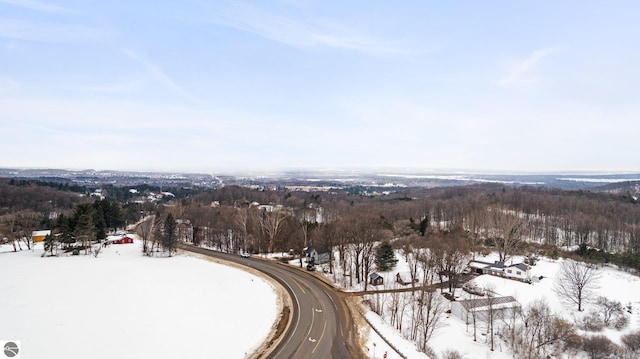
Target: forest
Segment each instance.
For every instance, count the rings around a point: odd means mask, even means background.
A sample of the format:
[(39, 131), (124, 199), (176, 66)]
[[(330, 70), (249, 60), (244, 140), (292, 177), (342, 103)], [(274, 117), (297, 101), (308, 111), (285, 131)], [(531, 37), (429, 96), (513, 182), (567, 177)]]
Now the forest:
[[(128, 189), (108, 187), (103, 191), (107, 199), (96, 199), (74, 186), (9, 180), (0, 180), (0, 232), (5, 239), (18, 238), (35, 229), (54, 229), (62, 225), (60, 218), (79, 218), (78, 210), (86, 209), (86, 203), (107, 203), (118, 208), (120, 219), (116, 224), (136, 223), (143, 215), (156, 214), (156, 221), (170, 214), (183, 225), (177, 227), (179, 239), (209, 246), (223, 251), (260, 253), (283, 252), (301, 253), (304, 247), (337, 248), (343, 268), (353, 267), (353, 278), (358, 281), (365, 277), (372, 264), (371, 254), (376, 243), (389, 242), (396, 248), (409, 245), (415, 247), (439, 244), (462, 246), (462, 250), (471, 253), (492, 250), (499, 252), (502, 261), (513, 255), (545, 254), (553, 257), (567, 251), (591, 261), (612, 262), (629, 268), (640, 269), (640, 207), (635, 198), (628, 193), (599, 193), (587, 191), (569, 191), (550, 188), (489, 184), (436, 188), (403, 188), (387, 195), (358, 195), (347, 189), (324, 192), (255, 189), (237, 186), (193, 191), (180, 187), (165, 190), (179, 194), (169, 200), (153, 202), (133, 198)], [(94, 204), (93, 223), (97, 240), (103, 237), (108, 230), (102, 207)], [(158, 189), (147, 186), (139, 189), (143, 193)]]

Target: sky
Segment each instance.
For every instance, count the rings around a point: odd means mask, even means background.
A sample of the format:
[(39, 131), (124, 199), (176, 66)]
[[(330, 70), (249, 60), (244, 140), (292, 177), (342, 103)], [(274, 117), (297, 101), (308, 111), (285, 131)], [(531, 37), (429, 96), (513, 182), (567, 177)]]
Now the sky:
[(205, 172), (245, 170), (391, 168), (514, 171), (600, 171), (637, 172), (640, 167), (640, 21), (640, 1), (323, 1), (318, 0), (244, 1), (98, 1), (0, 0), (0, 167)]

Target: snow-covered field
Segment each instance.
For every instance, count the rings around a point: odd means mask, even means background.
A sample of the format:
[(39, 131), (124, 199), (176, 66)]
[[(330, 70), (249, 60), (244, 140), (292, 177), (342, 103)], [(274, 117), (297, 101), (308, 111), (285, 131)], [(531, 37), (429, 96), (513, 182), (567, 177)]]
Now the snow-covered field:
[(112, 245), (101, 252), (97, 258), (88, 255), (41, 258), (42, 246), (38, 244), (33, 251), (24, 250), (14, 253), (12, 246), (0, 245), (0, 319), (0, 340), (20, 340), (22, 358), (96, 358), (242, 358), (249, 354), (267, 338), (279, 312), (279, 301), (272, 286), (260, 278), (241, 270), (186, 255), (179, 255), (169, 258), (151, 258), (142, 256), (140, 241), (132, 244)]

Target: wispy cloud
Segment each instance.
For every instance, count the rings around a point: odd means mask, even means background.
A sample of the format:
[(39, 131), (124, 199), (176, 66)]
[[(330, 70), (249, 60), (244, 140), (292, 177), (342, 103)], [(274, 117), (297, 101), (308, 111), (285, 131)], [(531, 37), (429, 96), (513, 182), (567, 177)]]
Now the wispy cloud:
[(200, 103), (201, 101), (194, 97), (180, 86), (168, 75), (159, 67), (154, 64), (147, 59), (135, 52), (129, 49), (123, 49), (124, 53), (130, 58), (134, 60), (138, 63), (143, 66), (146, 71), (153, 80), (161, 84), (180, 95), (187, 100), (194, 103)]
[(29, 0), (0, 0), (0, 3), (4, 3), (21, 7), (27, 8), (32, 10), (50, 13), (77, 13), (77, 11), (73, 9), (56, 5), (46, 3), (37, 1)]
[(227, 7), (215, 10), (215, 15), (210, 16), (207, 21), (241, 30), (278, 42), (291, 46), (300, 48), (317, 47), (329, 47), (355, 51), (372, 55), (406, 54), (412, 51), (408, 48), (404, 48), (395, 42), (374, 37), (350, 28), (333, 23), (324, 22), (316, 20), (300, 20), (275, 14), (244, 4), (234, 3), (232, 7)]
[(508, 87), (526, 84), (531, 84), (540, 81), (533, 74), (535, 70), (539, 65), (543, 59), (553, 53), (556, 50), (553, 48), (545, 48), (534, 51), (527, 57), (508, 66), (507, 74), (498, 81), (498, 84), (502, 86)]
[(113, 35), (109, 30), (97, 28), (93, 28), (80, 25), (74, 25), (51, 23), (46, 23), (6, 18), (0, 18), (0, 37), (22, 40), (59, 43), (80, 42), (91, 41), (109, 38)]

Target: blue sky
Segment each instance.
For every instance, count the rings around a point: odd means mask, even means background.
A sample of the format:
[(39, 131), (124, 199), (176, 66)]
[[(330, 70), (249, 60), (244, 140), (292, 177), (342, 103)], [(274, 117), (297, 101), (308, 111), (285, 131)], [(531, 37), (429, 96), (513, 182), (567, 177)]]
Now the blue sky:
[(640, 1), (302, 1), (72, 1), (0, 0), (0, 145), (3, 149), (0, 167), (53, 167), (57, 168), (209, 172), (251, 170), (391, 167), (425, 169), (466, 169), (480, 171), (638, 171), (640, 167), (640, 21)]

